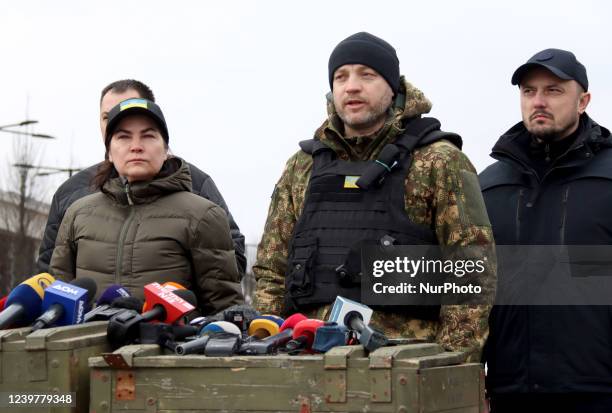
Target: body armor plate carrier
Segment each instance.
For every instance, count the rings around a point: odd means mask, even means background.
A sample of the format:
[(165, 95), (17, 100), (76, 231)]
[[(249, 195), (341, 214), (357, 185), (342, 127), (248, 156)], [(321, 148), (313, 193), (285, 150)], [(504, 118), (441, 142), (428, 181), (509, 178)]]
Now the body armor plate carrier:
[(450, 141), (461, 148), (461, 138), (456, 134), (439, 131), (440, 123), (434, 118), (418, 118), (410, 121), (401, 135), (392, 143), (386, 144), (377, 160), (359, 161), (346, 161), (338, 159), (334, 151), (317, 139), (300, 142), (301, 149), (313, 156), (313, 167), (307, 190), (303, 211), (296, 224), (289, 248), (288, 266), (285, 280), (286, 292), (285, 310), (290, 313), (332, 303), (338, 295), (361, 302), (361, 247), (368, 245), (428, 245), (437, 244), (435, 232), (430, 228), (415, 224), (409, 219), (405, 209), (405, 180), (408, 173), (414, 148), (427, 145), (442, 139)]

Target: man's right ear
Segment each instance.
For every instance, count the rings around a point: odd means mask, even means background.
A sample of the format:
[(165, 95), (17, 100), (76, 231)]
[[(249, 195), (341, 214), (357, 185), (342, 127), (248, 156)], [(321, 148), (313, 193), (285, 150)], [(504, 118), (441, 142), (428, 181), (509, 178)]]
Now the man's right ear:
[(328, 92), (325, 96), (328, 103), (333, 103), (333, 94), (330, 90), (330, 92)]

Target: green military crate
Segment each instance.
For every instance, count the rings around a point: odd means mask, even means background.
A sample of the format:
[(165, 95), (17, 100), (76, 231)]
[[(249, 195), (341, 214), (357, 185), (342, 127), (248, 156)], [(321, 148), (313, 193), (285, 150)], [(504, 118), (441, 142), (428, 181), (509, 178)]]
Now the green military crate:
[(89, 405), (89, 376), (88, 358), (110, 351), (110, 347), (106, 339), (107, 322), (101, 321), (71, 326), (43, 329), (30, 333), (30, 327), (0, 331), (0, 393), (55, 393), (59, 394), (76, 393), (76, 407), (39, 407), (13, 407), (0, 409), (9, 412), (87, 412)]
[(416, 343), (381, 348), (367, 356), (361, 346), (349, 346), (337, 347), (322, 355), (291, 356), (287, 355), (218, 357), (163, 355), (157, 345), (134, 345), (124, 347), (113, 353), (90, 359), (91, 375), (91, 400), (90, 413), (127, 412), (348, 412), (390, 412), (405, 413), (414, 412), (477, 413), (483, 411), (484, 376), (480, 363), (465, 364), (463, 353), (443, 352), (439, 345), (431, 343)]

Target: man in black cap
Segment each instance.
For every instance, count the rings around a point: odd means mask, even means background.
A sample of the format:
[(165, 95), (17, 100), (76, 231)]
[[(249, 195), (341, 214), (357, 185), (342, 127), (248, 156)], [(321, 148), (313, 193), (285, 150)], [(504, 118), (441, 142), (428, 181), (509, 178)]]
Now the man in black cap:
[[(54, 248), (58, 229), (69, 206), (77, 200), (93, 192), (92, 180), (101, 163), (86, 168), (63, 183), (54, 194), (49, 215), (40, 249), (37, 264), (40, 272), (47, 272)], [(193, 188), (192, 192), (217, 204), (227, 213), (239, 271), (244, 274), (246, 265), (244, 237), (229, 211), (228, 207), (211, 177), (192, 164), (189, 164)], [(154, 102), (155, 98), (151, 89), (142, 82), (132, 79), (123, 79), (111, 83), (102, 90), (100, 100), (100, 129), (104, 140), (109, 111), (119, 103), (130, 98), (143, 98)]]
[[(310, 140), (300, 142), (301, 149), (290, 158), (272, 196), (269, 212), (254, 271), (258, 279), (257, 304), (261, 311), (287, 314), (302, 312), (316, 318), (326, 319), (332, 302), (338, 295), (361, 301), (361, 246), (370, 243), (382, 244), (461, 246), (492, 246), (492, 234), (474, 168), (460, 149), (462, 141), (458, 135), (440, 131), (440, 121), (420, 116), (430, 111), (431, 104), (421, 92), (400, 76), (399, 61), (394, 48), (384, 40), (365, 32), (352, 35), (339, 43), (330, 55), (328, 66), (329, 74), (328, 117)], [(448, 306), (439, 307), (385, 306), (376, 309), (371, 323), (391, 336), (417, 337), (437, 341), (448, 349), (467, 351), (478, 362), (487, 330), (488, 306)], [(373, 170), (378, 172), (375, 179), (365, 180)], [(494, 258), (490, 256), (488, 262), (494, 266)], [(397, 157), (388, 155), (396, 150)]]
[[(505, 133), (494, 146), (491, 155), (497, 161), (480, 174), (480, 181), (497, 245), (608, 245), (612, 243), (612, 141), (609, 131), (592, 120), (585, 112), (590, 100), (589, 85), (585, 68), (570, 51), (548, 48), (536, 54), (514, 72), (511, 83), (519, 86), (522, 120)], [(553, 412), (612, 412), (612, 312), (609, 306), (581, 305), (530, 305), (520, 306), (500, 305), (493, 308), (490, 318), (490, 333), (485, 352), (488, 367), (487, 386), (494, 412), (548, 411)]]

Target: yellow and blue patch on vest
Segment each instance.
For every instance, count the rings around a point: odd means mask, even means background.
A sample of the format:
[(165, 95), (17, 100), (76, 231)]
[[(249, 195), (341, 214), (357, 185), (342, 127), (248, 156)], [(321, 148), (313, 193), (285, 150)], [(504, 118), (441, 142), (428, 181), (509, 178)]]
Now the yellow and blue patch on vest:
[(359, 188), (356, 184), (357, 180), (361, 177), (359, 176), (347, 176), (349, 175), (345, 176), (344, 185), (343, 187), (346, 188), (354, 189)]

